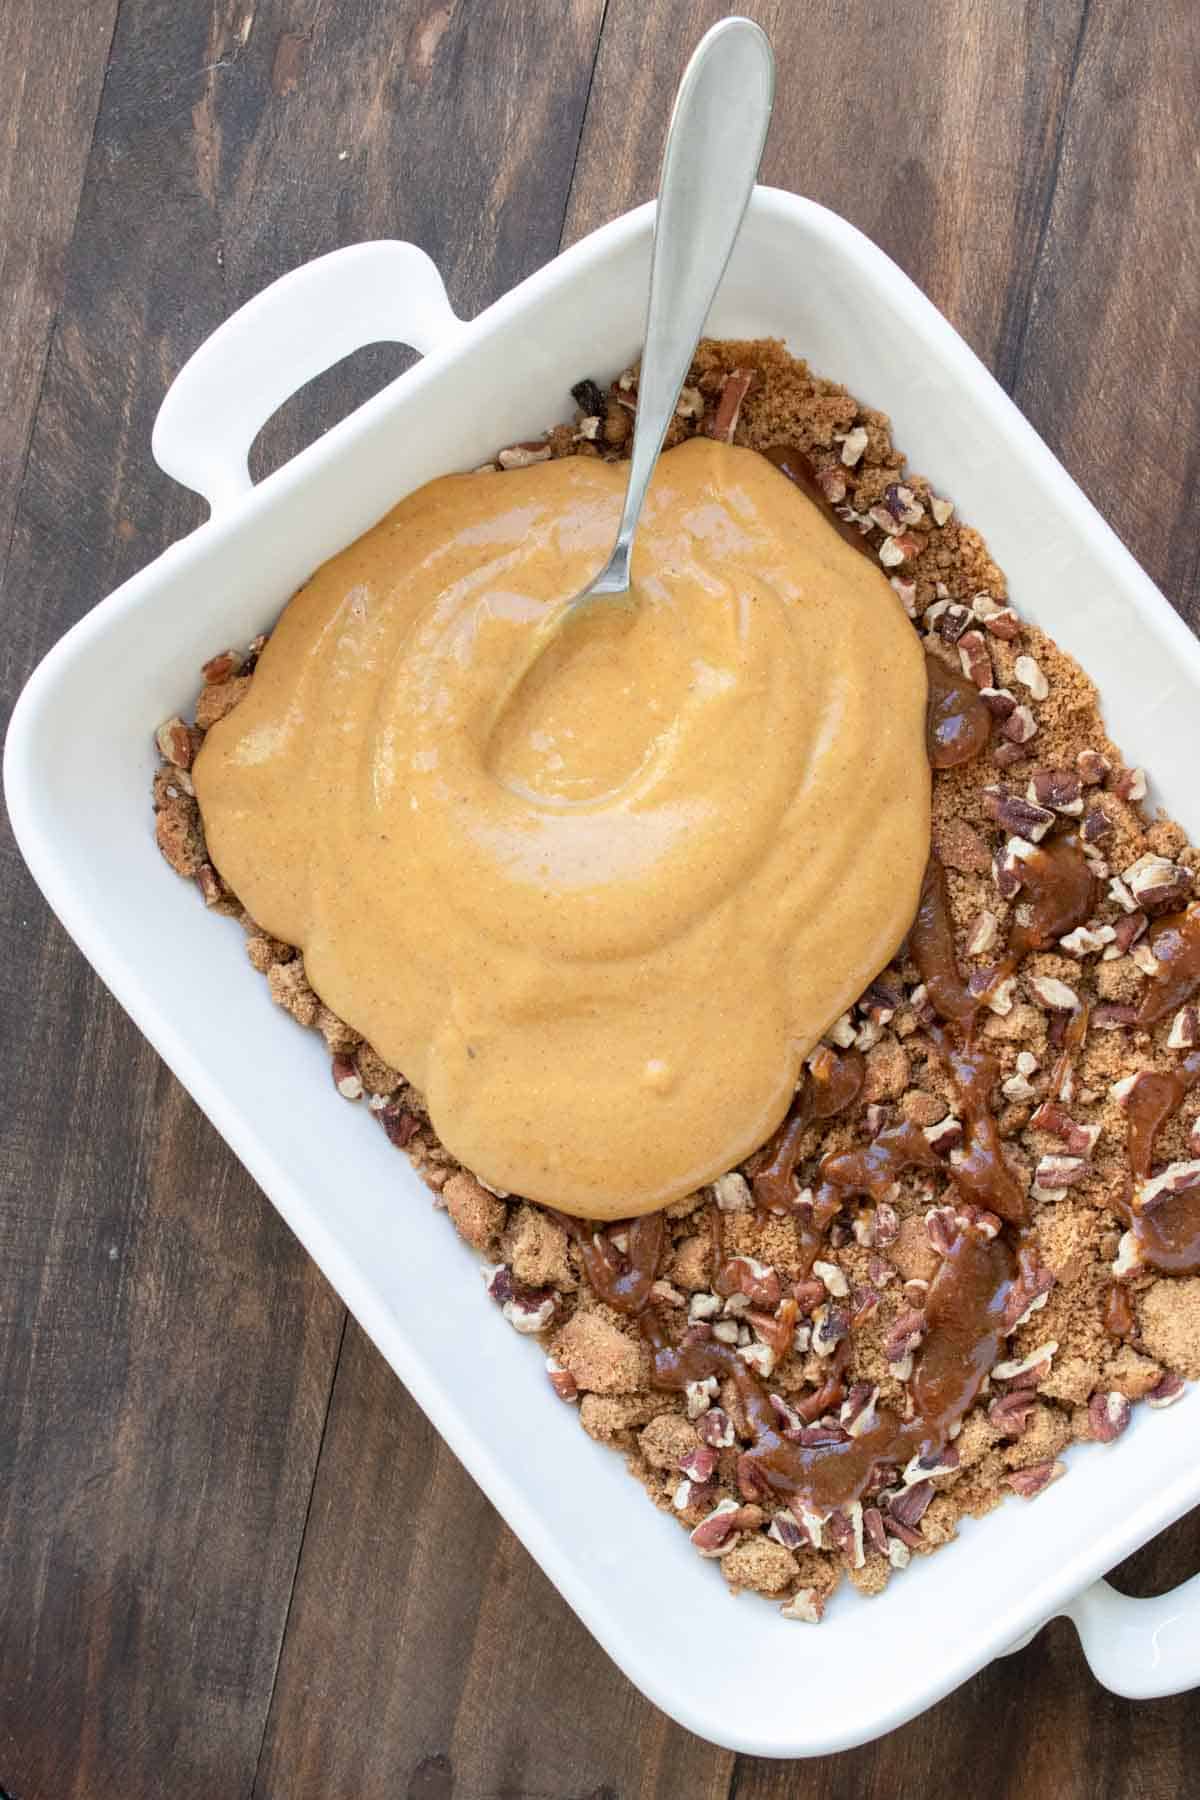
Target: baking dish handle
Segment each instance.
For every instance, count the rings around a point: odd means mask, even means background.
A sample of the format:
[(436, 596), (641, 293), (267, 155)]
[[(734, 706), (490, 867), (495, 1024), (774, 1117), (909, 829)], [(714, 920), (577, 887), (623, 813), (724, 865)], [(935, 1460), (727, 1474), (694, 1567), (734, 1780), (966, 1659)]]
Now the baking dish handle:
[(451, 309), (440, 273), (426, 253), (409, 242), (382, 240), (337, 249), (282, 276), (235, 312), (196, 351), (176, 376), (159, 409), (152, 437), (153, 455), (164, 472), (205, 497), (214, 516), (252, 489), (247, 457), (257, 434), (274, 412), (304, 384), (355, 350), (375, 342), (396, 341), (427, 353), (455, 339), (466, 327)]
[(1095, 1678), (1114, 1693), (1136, 1700), (1172, 1695), (1200, 1686), (1200, 1573), (1163, 1595), (1136, 1599), (1121, 1594), (1103, 1579), (1082, 1592), (1063, 1612), (1074, 1622), (1086, 1658)]

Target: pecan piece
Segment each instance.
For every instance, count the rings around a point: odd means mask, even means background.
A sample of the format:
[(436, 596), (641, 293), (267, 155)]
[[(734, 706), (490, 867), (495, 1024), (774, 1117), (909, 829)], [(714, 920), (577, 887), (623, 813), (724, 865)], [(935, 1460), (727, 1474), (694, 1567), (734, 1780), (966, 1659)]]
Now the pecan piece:
[(185, 771), (191, 768), (197, 748), (196, 737), (191, 728), (178, 716), (173, 716), (160, 724), (155, 734), (155, 740), (159, 753), (166, 762), (177, 768)]
[(1026, 1499), (1034, 1498), (1067, 1472), (1065, 1463), (1054, 1459), (1048, 1459), (1017, 1470), (1009, 1471), (1004, 1479), (1017, 1494)]
[(551, 1385), (558, 1397), (566, 1403), (574, 1403), (578, 1398), (579, 1391), (575, 1376), (552, 1356), (547, 1356), (546, 1361), (546, 1370)]
[(1067, 816), (1079, 816), (1083, 813), (1082, 780), (1077, 772), (1059, 769), (1043, 769), (1035, 771), (1030, 780), (1026, 795), (1030, 800)]
[(974, 629), (964, 633), (958, 640), (959, 657), (963, 673), (969, 679), (980, 689), (993, 687), (993, 669), (985, 638), (979, 630)]
[(987, 1414), (989, 1421), (1004, 1439), (1017, 1440), (1027, 1428), (1037, 1403), (1035, 1393), (1026, 1389), (1015, 1389), (993, 1399), (989, 1405)]
[(884, 1343), (884, 1354), (899, 1379), (905, 1380), (911, 1372), (912, 1355), (924, 1339), (926, 1323), (924, 1312), (911, 1309), (900, 1314), (894, 1323)]
[(1031, 799), (1011, 793), (1001, 786), (992, 785), (984, 788), (982, 794), (984, 809), (1005, 831), (1034, 843), (1038, 843), (1055, 823), (1055, 811)]
[(740, 414), (741, 406), (754, 380), (754, 372), (747, 370), (733, 370), (725, 377), (714, 413), (707, 429), (710, 437), (721, 442), (732, 443)]
[(344, 1099), (355, 1101), (362, 1097), (364, 1090), (361, 1076), (352, 1057), (342, 1054), (335, 1054), (332, 1059), (332, 1077), (338, 1092)]
[(1090, 1434), (1095, 1441), (1109, 1443), (1115, 1441), (1128, 1427), (1132, 1414), (1131, 1402), (1121, 1393), (1114, 1391), (1093, 1393), (1088, 1404), (1088, 1418)]
[(889, 1500), (889, 1516), (898, 1523), (912, 1530), (917, 1528), (935, 1494), (933, 1482), (927, 1478), (909, 1485)]

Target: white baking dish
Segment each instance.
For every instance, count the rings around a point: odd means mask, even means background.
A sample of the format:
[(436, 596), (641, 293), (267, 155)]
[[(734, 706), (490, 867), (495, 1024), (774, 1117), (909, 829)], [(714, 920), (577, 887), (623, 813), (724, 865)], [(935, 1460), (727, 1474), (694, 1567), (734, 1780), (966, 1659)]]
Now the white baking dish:
[[(201, 659), (264, 628), (306, 574), (427, 477), (476, 463), (568, 411), (568, 385), (583, 375), (611, 376), (638, 350), (652, 216), (643, 206), (578, 244), (468, 325), (453, 317), (435, 267), (412, 245), (370, 244), (344, 250), (285, 277), (226, 324), (180, 374), (160, 413), (153, 448), (164, 469), (208, 497), (213, 517), (87, 615), (48, 655), (20, 697), (4, 765), (12, 825), (36, 879), (80, 948), (247, 1165), (449, 1443), (601, 1643), (645, 1693), (687, 1727), (726, 1746), (767, 1755), (811, 1755), (867, 1740), (911, 1717), (1058, 1611), (1071, 1613), (1099, 1678), (1126, 1695), (1172, 1693), (1200, 1681), (1200, 1576), (1158, 1601), (1124, 1601), (1095, 1578), (1200, 1500), (1197, 1392), (1166, 1414), (1144, 1413), (1115, 1445), (1071, 1452), (1072, 1474), (1030, 1505), (1014, 1500), (869, 1602), (847, 1593), (818, 1630), (788, 1622), (754, 1596), (731, 1600), (719, 1576), (550, 1392), (537, 1354), (484, 1298), (473, 1260), (384, 1135), (334, 1092), (321, 1044), (275, 1009), (245, 963), (239, 928), (210, 916), (159, 859), (148, 823), (153, 725), (191, 700)], [(898, 442), (986, 535), (1024, 610), (1080, 657), (1102, 688), (1113, 732), (1132, 757), (1150, 762), (1160, 798), (1197, 833), (1196, 720), (1200, 715), (1200, 646), (951, 327), (883, 254), (837, 217), (783, 192), (758, 190), (709, 324), (716, 335), (776, 335), (893, 416)], [(415, 344), (425, 360), (267, 481), (251, 487), (245, 454), (261, 423), (294, 389), (358, 345), (385, 338)]]

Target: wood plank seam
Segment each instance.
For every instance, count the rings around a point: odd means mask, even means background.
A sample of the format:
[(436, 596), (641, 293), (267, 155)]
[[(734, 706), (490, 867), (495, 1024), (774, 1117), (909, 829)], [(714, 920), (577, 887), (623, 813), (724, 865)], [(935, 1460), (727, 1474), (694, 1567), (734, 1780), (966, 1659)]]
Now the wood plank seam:
[(605, 28), (609, 12), (610, 0), (603, 1), (584, 100), (580, 113), (579, 125), (572, 157), (571, 171), (565, 185), (562, 216), (556, 241), (560, 254), (564, 246), (563, 242), (577, 168), (587, 121), (589, 114)]
[(262, 1727), (253, 1776), (247, 1794), (247, 1800), (252, 1800), (257, 1788), (269, 1721), (281, 1664), (283, 1646), (287, 1636), (299, 1567), (309, 1524), (317, 1482), (317, 1472), (320, 1467), (329, 1425), (337, 1373), (343, 1354), (349, 1318), (348, 1309), (343, 1305), (340, 1331), (336, 1354), (333, 1359), (317, 1451), (312, 1463), (312, 1474), (303, 1523), (298, 1535), (286, 1609), (277, 1644), (270, 1688), (263, 1714)]
[(1033, 254), (1030, 259), (1024, 285), (1025, 289), (1024, 307), (1011, 353), (1001, 358), (994, 372), (999, 383), (1010, 396), (1015, 393), (1023, 366), (1029, 324), (1038, 271), (1042, 262), (1055, 198), (1059, 183), (1062, 155), (1070, 110), (1090, 17), (1092, 0), (1083, 0), (1075, 41), (1060, 104), (1049, 178), (1046, 185)]

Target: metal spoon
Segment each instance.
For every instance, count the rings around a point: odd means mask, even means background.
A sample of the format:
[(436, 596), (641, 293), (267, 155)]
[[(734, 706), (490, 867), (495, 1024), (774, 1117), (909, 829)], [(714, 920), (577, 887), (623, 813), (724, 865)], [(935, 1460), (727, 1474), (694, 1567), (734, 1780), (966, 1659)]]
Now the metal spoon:
[(667, 135), (654, 228), (648, 305), (627, 489), (614, 549), (602, 570), (580, 593), (549, 615), (530, 643), (530, 653), (507, 692), (519, 685), (554, 635), (569, 621), (600, 600), (629, 595), (632, 542), (649, 483), (709, 311), (730, 256), (754, 185), (771, 116), (775, 81), (774, 57), (767, 37), (753, 21), (732, 16), (713, 26), (700, 41), (686, 68), (676, 96)]

